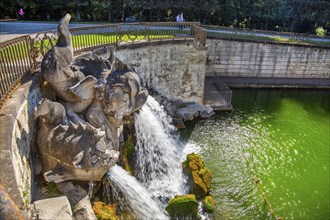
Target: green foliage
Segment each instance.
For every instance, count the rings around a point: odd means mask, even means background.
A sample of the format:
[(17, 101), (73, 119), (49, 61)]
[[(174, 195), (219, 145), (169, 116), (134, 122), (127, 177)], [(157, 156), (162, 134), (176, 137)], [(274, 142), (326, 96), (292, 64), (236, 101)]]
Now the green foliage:
[(322, 27), (318, 27), (315, 31), (315, 33), (318, 35), (316, 36), (323, 37), (326, 35), (327, 31)]
[(0, 2), (0, 18), (6, 17), (17, 18), (17, 12), (21, 6), (26, 11), (25, 18), (29, 20), (54, 20), (58, 21), (65, 13), (71, 13), (73, 20), (90, 21), (105, 21), (120, 22), (125, 21), (125, 17), (132, 16), (141, 21), (175, 21), (175, 16), (182, 11), (186, 21), (199, 21), (204, 24), (221, 25), (228, 26), (271, 30), (307, 32), (312, 33), (317, 25), (329, 30), (328, 21), (329, 23), (330, 10), (324, 10), (330, 7), (330, 1), (326, 0), (218, 0), (207, 0), (203, 1), (197, 0), (185, 1), (181, 0), (177, 1), (169, 0), (122, 0), (118, 1), (112, 0), (30, 0), (14, 1), (4, 0)]
[(48, 195), (51, 197), (55, 197), (61, 195), (61, 193), (56, 183), (52, 182), (48, 182), (44, 184), (46, 185), (45, 186), (47, 194)]

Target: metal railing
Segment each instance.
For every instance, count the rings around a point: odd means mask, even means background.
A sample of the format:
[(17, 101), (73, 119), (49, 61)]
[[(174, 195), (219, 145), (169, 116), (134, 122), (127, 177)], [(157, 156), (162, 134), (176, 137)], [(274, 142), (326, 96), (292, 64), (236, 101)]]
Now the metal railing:
[(0, 110), (2, 106), (2, 100), (6, 100), (12, 93), (17, 87), (20, 83), (21, 78), (26, 74), (29, 74), (33, 72), (35, 68), (35, 62), (33, 52), (33, 48), (32, 41), (30, 36), (24, 36), (17, 38), (4, 42), (0, 44)]
[[(198, 22), (185, 22), (181, 23), (165, 22), (160, 22), (144, 23), (139, 23), (108, 24), (89, 27), (72, 28), (70, 31), (72, 35), (72, 41), (75, 55), (81, 52), (90, 50), (104, 46), (114, 45), (118, 45), (123, 42), (128, 43), (132, 43), (144, 41), (151, 42), (149, 41), (172, 39), (177, 39), (198, 38), (194, 31), (199, 24)], [(206, 30), (203, 28), (205, 38), (206, 40)], [(201, 29), (197, 34), (202, 35)]]
[(41, 61), (44, 55), (54, 46), (55, 46), (58, 39), (58, 36), (56, 32), (44, 32), (42, 33), (38, 33), (35, 37), (31, 39), (33, 47), (33, 59), (34, 59), (36, 63)]
[[(205, 46), (206, 42), (206, 30), (200, 27), (198, 22), (151, 22), (147, 23), (132, 23), (110, 24), (76, 28), (71, 28), (72, 42), (74, 54), (78, 54), (82, 52), (87, 51), (106, 46), (114, 45), (116, 46), (122, 43), (132, 43), (144, 41), (146, 42), (167, 40), (186, 39), (193, 39), (197, 46)], [(58, 37), (55, 32), (43, 32), (36, 35), (33, 39), (29, 36), (24, 36), (0, 43), (0, 110), (3, 104), (15, 90), (20, 83), (21, 79), (24, 75), (34, 73), (37, 63), (41, 62), (44, 55), (56, 44)]]

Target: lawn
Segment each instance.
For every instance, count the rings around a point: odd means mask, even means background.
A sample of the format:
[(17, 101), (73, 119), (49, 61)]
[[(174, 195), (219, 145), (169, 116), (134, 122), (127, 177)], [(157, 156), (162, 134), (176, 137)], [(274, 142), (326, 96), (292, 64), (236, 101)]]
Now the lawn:
[[(95, 46), (115, 44), (117, 41), (121, 42), (125, 42), (146, 40), (159, 39), (174, 38), (179, 34), (178, 31), (172, 31), (172, 33), (159, 33), (155, 33), (151, 31), (149, 34), (143, 33), (129, 34), (125, 34), (117, 35), (114, 32), (93, 34), (75, 35), (72, 36), (72, 44), (74, 49), (81, 49)], [(27, 58), (30, 54), (30, 45), (25, 42), (21, 42), (21, 43), (10, 45), (1, 49), (0, 56), (3, 63), (8, 63), (20, 60)], [(35, 40), (33, 43), (37, 57), (43, 55), (55, 45), (57, 40), (56, 38), (51, 38), (53, 39)]]
[[(315, 41), (298, 39), (293, 36), (284, 37), (272, 36), (256, 36), (249, 32), (240, 34), (230, 33), (224, 33), (208, 32), (207, 36), (210, 37), (216, 37), (232, 39), (236, 39), (241, 40), (239, 39), (245, 40), (243, 39), (252, 40), (262, 41), (269, 42), (282, 42), (296, 44), (306, 44), (319, 45), (323, 45), (330, 46), (330, 42), (327, 42)], [(308, 39), (307, 36), (306, 39)]]

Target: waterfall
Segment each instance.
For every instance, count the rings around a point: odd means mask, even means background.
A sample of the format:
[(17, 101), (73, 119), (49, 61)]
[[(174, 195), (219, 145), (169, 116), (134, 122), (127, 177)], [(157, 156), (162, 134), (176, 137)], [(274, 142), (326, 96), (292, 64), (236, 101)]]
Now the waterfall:
[(165, 212), (165, 208), (169, 199), (178, 194), (181, 195), (188, 193), (186, 179), (183, 174), (181, 164), (187, 154), (198, 151), (198, 147), (193, 144), (189, 144), (185, 146), (180, 142), (177, 130), (171, 123), (171, 119), (155, 99), (149, 96), (146, 103), (139, 112), (134, 114), (136, 135), (137, 143), (135, 147), (136, 158), (135, 173), (136, 178), (132, 176), (120, 167), (116, 165), (109, 170), (108, 174), (108, 178), (113, 189), (115, 189), (114, 196), (120, 198), (118, 191), (125, 197), (123, 204), (127, 203), (139, 219), (169, 219)]
[(179, 136), (176, 129), (171, 123), (171, 119), (155, 99), (149, 96), (146, 103), (138, 113), (134, 114), (137, 143), (135, 147), (137, 157), (136, 160), (136, 171), (135, 175), (138, 179), (152, 194), (154, 198), (158, 198), (160, 204), (164, 207), (169, 199), (177, 194), (185, 194), (186, 190), (184, 187), (184, 178), (182, 172), (181, 163), (182, 161), (181, 156), (183, 147), (179, 140)]
[(116, 165), (110, 169), (108, 173), (108, 178), (115, 186), (119, 188), (121, 192), (124, 196), (126, 200), (134, 211), (135, 214), (141, 219), (169, 219), (159, 207), (156, 201), (152, 199), (152, 198), (148, 191), (133, 177), (118, 165)]

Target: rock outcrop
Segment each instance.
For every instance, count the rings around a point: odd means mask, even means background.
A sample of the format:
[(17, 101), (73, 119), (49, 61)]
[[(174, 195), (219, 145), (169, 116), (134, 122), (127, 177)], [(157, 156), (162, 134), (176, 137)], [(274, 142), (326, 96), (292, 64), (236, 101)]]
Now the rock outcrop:
[(209, 213), (214, 213), (215, 209), (216, 203), (212, 196), (210, 195), (209, 195), (205, 197), (202, 202), (203, 203), (203, 207), (204, 211), (208, 212)]
[(198, 203), (195, 196), (196, 195), (190, 194), (182, 196), (178, 195), (177, 195), (169, 201), (166, 210), (172, 218), (177, 219), (190, 219), (194, 220), (195, 219), (199, 219), (198, 214)]
[(205, 166), (204, 162), (198, 154), (193, 153), (187, 155), (187, 160), (182, 163), (183, 169), (184, 171), (192, 181), (190, 182), (192, 183), (191, 190), (193, 194), (195, 194), (198, 199), (203, 198), (210, 193), (212, 178), (212, 174), (210, 170), (206, 167)]
[(186, 127), (185, 126), (184, 122), (186, 121), (190, 121), (196, 118), (200, 118), (205, 119), (210, 117), (214, 115), (215, 114), (214, 109), (210, 106), (206, 106), (193, 102), (184, 102), (180, 99), (177, 99), (171, 100), (168, 98), (159, 94), (157, 91), (151, 91), (150, 94), (152, 96), (162, 105), (167, 113), (173, 118), (172, 122), (178, 129), (182, 129)]

